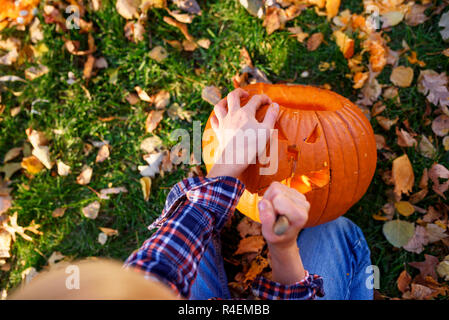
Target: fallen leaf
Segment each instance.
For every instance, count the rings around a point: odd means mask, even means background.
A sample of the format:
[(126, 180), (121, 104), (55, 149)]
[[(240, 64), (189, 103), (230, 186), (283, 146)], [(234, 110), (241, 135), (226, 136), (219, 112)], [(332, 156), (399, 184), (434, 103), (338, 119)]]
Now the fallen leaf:
[(439, 241), (448, 237), (449, 235), (445, 233), (446, 230), (438, 225), (433, 223), (428, 223), (426, 227), (426, 229), (429, 239), (429, 243), (433, 243)]
[(407, 244), (402, 247), (409, 252), (413, 252), (418, 254), (422, 252), (424, 250), (424, 246), (426, 246), (429, 242), (429, 237), (426, 228), (423, 227), (419, 225), (417, 225), (413, 236), (408, 242)]
[(407, 154), (405, 154), (393, 160), (392, 169), (392, 177), (395, 185), (394, 189), (394, 193), (399, 197), (403, 193), (407, 195), (411, 192), (414, 184), (414, 174), (412, 166)]
[(444, 260), (439, 263), (436, 269), (437, 272), (439, 276), (443, 278), (445, 281), (449, 281), (449, 255), (447, 255), (444, 259)]
[(13, 242), (14, 241), (16, 240), (15, 234), (17, 233), (18, 234), (24, 239), (32, 242), (33, 240), (30, 236), (25, 233), (25, 231), (29, 231), (37, 235), (41, 235), (43, 234), (42, 232), (38, 230), (40, 226), (39, 224), (35, 224), (34, 221), (35, 220), (31, 221), (30, 225), (26, 227), (19, 226), (17, 222), (18, 217), (18, 213), (16, 212), (11, 216), (9, 218), (9, 224), (3, 224), (3, 228), (11, 234)]
[(307, 47), (308, 51), (315, 51), (321, 44), (324, 39), (324, 37), (322, 33), (320, 31), (319, 33), (315, 33), (310, 36), (307, 41)]
[(410, 284), (412, 279), (410, 275), (408, 274), (406, 270), (403, 270), (397, 280), (397, 286), (400, 292), (405, 293), (405, 292), (410, 290)]
[(264, 1), (260, 0), (239, 0), (240, 4), (252, 15), (259, 18), (262, 18), (264, 14)]
[(190, 35), (187, 25), (172, 18), (167, 16), (164, 16), (163, 21), (170, 25), (175, 27), (179, 29), (182, 33), (186, 39), (186, 40), (193, 41), (195, 40), (193, 36)]
[(23, 158), (21, 164), (22, 168), (26, 169), (25, 170), (31, 174), (36, 174), (43, 170), (44, 168), (43, 164), (40, 162), (38, 158), (33, 155), (33, 156)]
[(96, 157), (95, 163), (99, 163), (103, 162), (108, 159), (110, 155), (109, 146), (108, 144), (105, 144), (101, 146)]
[(12, 205), (12, 199), (9, 193), (0, 193), (0, 216), (7, 212)]
[(398, 138), (397, 140), (397, 144), (402, 147), (414, 147), (418, 145), (418, 142), (406, 131), (397, 127), (396, 128), (396, 134)]
[(174, 120), (180, 118), (178, 119), (185, 120), (189, 122), (193, 121), (192, 120), (192, 117), (194, 113), (193, 111), (183, 109), (178, 103), (173, 103), (167, 111), (168, 114), (170, 118)]
[(51, 254), (52, 255), (48, 258), (47, 262), (49, 266), (52, 266), (56, 264), (65, 258), (65, 256), (60, 252), (56, 251)]
[[(436, 164), (433, 164), (428, 173), (429, 177), (433, 183), (432, 189), (438, 194), (444, 198), (445, 200), (444, 192), (448, 191), (449, 185), (449, 170), (444, 166), (440, 164), (434, 163)], [(440, 179), (445, 179), (446, 181), (440, 183)]]
[(141, 12), (146, 12), (151, 8), (166, 8), (167, 6), (167, 1), (165, 0), (141, 0), (140, 9), (143, 11)]
[(124, 29), (125, 37), (130, 41), (137, 43), (144, 40), (145, 33), (145, 29), (143, 23), (143, 22), (140, 18), (137, 22), (131, 21), (127, 22), (124, 27)]
[(142, 192), (143, 192), (143, 196), (145, 201), (148, 201), (151, 193), (151, 178), (147, 177), (142, 177), (140, 180)]
[(340, 0), (326, 0), (325, 9), (326, 9), (326, 13), (328, 20), (329, 20), (337, 15), (339, 10), (340, 4)]
[(431, 255), (425, 254), (425, 261), (419, 262), (413, 262), (407, 263), (411, 266), (418, 269), (420, 271), (420, 275), (423, 279), (428, 275), (432, 277), (432, 278), (436, 280), (437, 278), (436, 271), (435, 273), (435, 268), (439, 261), (436, 257)]
[(143, 101), (152, 103), (153, 101), (147, 93), (139, 86), (135, 86), (134, 90), (135, 89), (137, 93), (139, 98)]
[(15, 162), (13, 163), (8, 163), (0, 167), (0, 172), (2, 172), (6, 175), (4, 175), (4, 179), (5, 181), (9, 181), (13, 174), (23, 168), (20, 162)]
[(192, 23), (194, 16), (190, 14), (180, 12), (179, 10), (171, 11), (167, 9), (168, 13), (178, 21), (184, 23), (188, 24)]
[[(352, 57), (354, 53), (354, 40), (352, 39), (346, 34), (339, 30), (337, 30), (333, 32), (334, 37), (336, 38), (336, 42), (341, 51), (346, 59), (348, 59)], [(362, 85), (359, 85), (358, 88), (362, 88)], [(368, 74), (366, 74), (366, 78), (365, 81), (368, 77)], [(354, 82), (356, 82), (355, 80), (354, 78)], [(359, 73), (362, 74), (363, 76), (363, 73)]]
[(104, 232), (100, 232), (98, 236), (98, 242), (102, 245), (104, 245), (107, 241), (108, 237)]
[(413, 69), (409, 67), (399, 66), (395, 68), (394, 68), (392, 72), (390, 77), (390, 81), (397, 86), (405, 88), (410, 86), (412, 82), (414, 73), (413, 74)]
[(155, 46), (149, 53), (149, 57), (154, 60), (160, 63), (168, 57), (168, 53), (165, 48), (164, 48), (161, 46)]
[(47, 146), (40, 146), (38, 147), (33, 149), (32, 154), (34, 156), (48, 169), (51, 169), (53, 165), (53, 163), (51, 160), (50, 156), (49, 147)]
[(52, 217), (56, 218), (61, 217), (66, 213), (64, 212), (68, 209), (66, 208), (56, 208), (52, 213)]
[(389, 131), (394, 124), (396, 124), (399, 119), (397, 116), (395, 119), (391, 119), (381, 116), (377, 116), (376, 119), (379, 124), (384, 130)]
[(405, 20), (407, 25), (413, 26), (417, 26), (423, 23), (429, 19), (424, 13), (428, 6), (416, 4), (414, 3), (412, 6), (411, 5), (405, 15)]
[(252, 236), (261, 235), (261, 224), (256, 222), (248, 217), (244, 217), (237, 226), (237, 230), (239, 233), (241, 238), (244, 238), (248, 236)]
[(268, 260), (263, 257), (259, 255), (252, 261), (249, 269), (245, 274), (243, 281), (244, 283), (253, 281), (257, 276), (261, 274), (264, 269), (269, 265)]
[(201, 96), (202, 96), (202, 99), (213, 105), (216, 105), (221, 99), (221, 92), (217, 87), (213, 86), (207, 86), (203, 88)]
[(405, 293), (403, 296), (404, 299), (422, 300), (426, 300), (429, 299), (433, 296), (434, 292), (432, 289), (423, 285), (415, 283), (411, 283), (411, 291)]
[(138, 166), (138, 170), (139, 170), (141, 175), (145, 177), (149, 177), (153, 178), (160, 171), (159, 168), (161, 164), (163, 157), (163, 153), (161, 152), (157, 152), (159, 153), (155, 153), (144, 156), (144, 160), (148, 163), (148, 165), (142, 166)]
[(415, 212), (415, 210), (413, 206), (410, 202), (406, 201), (400, 201), (395, 203), (395, 207), (398, 212), (399, 213), (404, 216), (409, 216)]
[(449, 132), (449, 116), (443, 114), (435, 118), (432, 122), (432, 129), (434, 133), (438, 136), (442, 137), (448, 134)]
[(67, 165), (63, 162), (61, 160), (57, 160), (57, 167), (58, 175), (63, 176), (67, 176), (71, 171), (71, 167)]
[(196, 0), (173, 0), (173, 3), (177, 5), (180, 9), (192, 14), (201, 15), (201, 9)]
[(76, 179), (76, 182), (81, 185), (86, 185), (90, 183), (93, 171), (94, 170), (90, 167), (86, 165), (84, 165), (80, 174)]
[(434, 158), (436, 154), (437, 150), (436, 149), (433, 145), (428, 139), (427, 137), (423, 135), (420, 141), (419, 146), (419, 150), (422, 155), (428, 158)]
[(197, 42), (197, 44), (201, 47), (205, 49), (208, 49), (210, 47), (211, 41), (209, 39), (205, 38), (201, 39), (200, 38)]
[(289, 27), (287, 30), (293, 34), (296, 38), (298, 42), (303, 43), (305, 40), (309, 35), (308, 33), (303, 32), (302, 28), (298, 26), (294, 27)]
[(5, 155), (3, 161), (5, 163), (12, 160), (18, 156), (19, 156), (23, 149), (22, 147), (17, 147), (9, 150)]
[(265, 27), (268, 35), (272, 34), (275, 31), (279, 29), (283, 29), (287, 20), (287, 18), (284, 10), (275, 6), (271, 6), (273, 7), (269, 7), (266, 11), (265, 18), (263, 23), (263, 27)]
[(148, 153), (148, 154), (153, 152), (161, 146), (162, 146), (162, 140), (157, 136), (153, 135), (152, 137), (149, 137), (143, 140), (140, 146), (140, 149), (146, 153)]
[(111, 194), (126, 193), (129, 191), (124, 187), (112, 187), (114, 188), (110, 188), (102, 189), (100, 191), (100, 199), (102, 199), (106, 200), (110, 199), (109, 195)]
[(165, 90), (161, 90), (155, 95), (151, 97), (152, 100), (155, 105), (156, 109), (163, 109), (169, 105), (170, 101), (170, 94), (169, 92)]
[(420, 202), (420, 201), (424, 200), (427, 194), (428, 194), (428, 190), (429, 189), (425, 188), (413, 194), (409, 197), (409, 201), (411, 204), (415, 204)]
[(11, 256), (10, 253), (11, 243), (12, 237), (10, 233), (5, 230), (1, 229), (0, 230), (0, 257), (1, 259), (5, 258), (9, 258)]
[(98, 201), (94, 201), (82, 209), (83, 215), (87, 218), (92, 219), (96, 219), (98, 215), (100, 208), (101, 205), (100, 204)]
[(447, 12), (442, 15), (438, 24), (438, 26), (444, 28), (441, 30), (440, 31), (441, 36), (445, 42), (449, 40), (449, 12)]
[(381, 15), (382, 27), (383, 29), (393, 27), (391, 26), (395, 26), (398, 24), (404, 19), (404, 13), (400, 11), (390, 11)]
[(25, 70), (25, 78), (28, 80), (33, 81), (33, 80), (46, 74), (49, 72), (49, 68), (48, 67), (43, 65), (40, 65), (36, 67), (30, 67)]
[(442, 143), (445, 151), (449, 151), (449, 136), (445, 136), (442, 140)]
[(258, 253), (262, 251), (263, 247), (265, 244), (265, 240), (262, 235), (259, 235), (255, 236), (250, 236), (246, 238), (241, 239), (239, 243), (238, 248), (234, 254), (235, 255), (237, 255), (247, 253)]
[(414, 234), (415, 228), (414, 224), (406, 221), (400, 220), (393, 220), (385, 223), (383, 227), (383, 232), (388, 242), (394, 246), (399, 248), (407, 244)]
[(139, 0), (117, 0), (116, 3), (116, 9), (119, 14), (126, 19), (129, 20), (140, 17), (139, 16), (138, 9), (141, 1)]
[(154, 131), (156, 129), (163, 117), (164, 110), (153, 110), (151, 111), (150, 111), (146, 119), (145, 124), (146, 129), (146, 133), (150, 133)]
[(99, 229), (109, 237), (111, 236), (115, 236), (119, 235), (119, 234), (118, 230), (104, 227), (99, 227)]
[(189, 51), (190, 52), (195, 51), (198, 47), (197, 43), (195, 41), (184, 39), (182, 42), (182, 46), (185, 51)]
[(418, 78), (418, 91), (422, 93), (427, 96), (428, 101), (435, 105), (445, 106), (449, 106), (449, 92), (447, 87), (448, 83), (448, 78), (445, 72), (439, 74), (433, 70), (422, 70)]

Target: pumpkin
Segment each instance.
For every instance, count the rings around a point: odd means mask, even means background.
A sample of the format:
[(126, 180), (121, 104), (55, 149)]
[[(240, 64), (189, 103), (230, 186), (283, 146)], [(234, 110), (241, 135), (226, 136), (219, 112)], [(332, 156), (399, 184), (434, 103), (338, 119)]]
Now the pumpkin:
[[(256, 83), (242, 88), (251, 94), (241, 102), (242, 107), (254, 94), (265, 94), (280, 105), (280, 114), (275, 127), (278, 131), (278, 152), (272, 156), (269, 152), (270, 145), (267, 146), (267, 153), (270, 157), (270, 161), (278, 161), (278, 169), (273, 175), (259, 175), (260, 169), (270, 164), (262, 165), (258, 162), (249, 166), (239, 179), (245, 184), (246, 188), (236, 208), (250, 218), (260, 222), (257, 204), (272, 181), (278, 181), (305, 194), (311, 205), (307, 227), (315, 226), (332, 220), (342, 215), (364, 195), (372, 179), (376, 166), (377, 157), (376, 144), (372, 128), (368, 120), (359, 108), (347, 99), (331, 91), (310, 86), (298, 85), (270, 84)], [(212, 130), (209, 117), (206, 127), (209, 136), (203, 135), (203, 150), (209, 150), (211, 158), (218, 146), (218, 142)], [(263, 106), (256, 112), (256, 118), (261, 122), (269, 106)], [(212, 168), (213, 162), (205, 158), (207, 172)]]

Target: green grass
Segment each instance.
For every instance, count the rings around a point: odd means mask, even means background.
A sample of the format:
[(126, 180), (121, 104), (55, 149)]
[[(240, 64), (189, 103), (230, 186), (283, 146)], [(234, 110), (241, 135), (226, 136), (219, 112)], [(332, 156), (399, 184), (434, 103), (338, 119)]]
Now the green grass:
[[(325, 17), (318, 16), (310, 8), (287, 26), (301, 26), (306, 33), (323, 32), (326, 42), (312, 53), (283, 30), (267, 35), (261, 21), (251, 16), (235, 1), (199, 1), (204, 13), (189, 26), (190, 33), (197, 39), (205, 37), (212, 41), (209, 50), (200, 48), (193, 52), (179, 52), (165, 44), (163, 40), (182, 40), (182, 33), (162, 21), (165, 10), (150, 10), (144, 41), (135, 44), (125, 38), (123, 29), (126, 21), (115, 11), (114, 1), (104, 1), (103, 11), (87, 13), (85, 20), (94, 22), (97, 56), (104, 56), (109, 64), (107, 70), (99, 70), (87, 86), (92, 99), (88, 99), (81, 86), (84, 57), (73, 56), (64, 49), (64, 41), (54, 25), (44, 24), (45, 43), (50, 49), (41, 62), (50, 68), (50, 73), (29, 83), (7, 84), (2, 93), (2, 102), (6, 107), (0, 126), (0, 161), (8, 150), (26, 143), (25, 129), (29, 127), (45, 132), (51, 140), (52, 159), (60, 159), (72, 167), (73, 173), (67, 177), (54, 176), (47, 169), (31, 179), (17, 172), (12, 179), (14, 204), (11, 212), (18, 211), (19, 225), (28, 225), (33, 219), (41, 225), (42, 237), (33, 236), (35, 242), (28, 242), (18, 237), (12, 248), (11, 268), (9, 272), (0, 271), (0, 288), (11, 289), (20, 283), (22, 271), (29, 267), (42, 268), (53, 251), (75, 258), (94, 256), (110, 257), (123, 260), (149, 236), (147, 226), (160, 214), (170, 187), (186, 175), (188, 167), (179, 167), (173, 173), (154, 179), (150, 201), (143, 201), (136, 166), (142, 165), (140, 143), (146, 137), (144, 125), (147, 112), (151, 109), (144, 101), (132, 106), (124, 98), (137, 84), (152, 94), (164, 89), (171, 92), (171, 103), (176, 102), (195, 113), (194, 118), (204, 126), (212, 107), (201, 99), (201, 89), (208, 84), (218, 86), (224, 95), (233, 89), (231, 79), (239, 70), (239, 52), (242, 45), (247, 48), (256, 66), (265, 72), (273, 82), (284, 81), (315, 85), (331, 84), (333, 90), (355, 101), (358, 93), (345, 75), (349, 72), (346, 61), (331, 38), (332, 30)], [(366, 195), (347, 214), (363, 229), (371, 250), (373, 263), (381, 267), (381, 293), (398, 297), (395, 281), (408, 261), (423, 260), (423, 256), (394, 249), (382, 234), (382, 222), (373, 220), (371, 215), (378, 212), (386, 200), (387, 187), (377, 173)], [(413, 28), (402, 23), (389, 32), (391, 49), (400, 49), (403, 38), (430, 69), (440, 72), (449, 70), (449, 59), (440, 55), (425, 55), (446, 49), (436, 26), (439, 16)], [(385, 116), (409, 120), (411, 127), (418, 132), (433, 135), (430, 126), (424, 127), (421, 118), (425, 108), (425, 100), (415, 86), (420, 69), (415, 65), (409, 65), (415, 70), (414, 86), (400, 90), (401, 106), (388, 101)], [(129, 193), (112, 196), (110, 200), (103, 200), (99, 216), (95, 221), (82, 217), (81, 208), (97, 198), (87, 187), (74, 183), (84, 164), (92, 165), (94, 172), (90, 187), (98, 191), (111, 185), (127, 187)], [(393, 129), (386, 137), (388, 145), (399, 155), (405, 151), (410, 156), (418, 182), (423, 169), (436, 161), (449, 168), (449, 155), (440, 145), (436, 159), (426, 159), (411, 148), (404, 150), (397, 146)], [(103, 163), (95, 164), (96, 150), (84, 156), (83, 143), (102, 139), (110, 141), (111, 157)], [(167, 146), (175, 144), (169, 138), (169, 133), (176, 128), (192, 128), (190, 123), (165, 117), (155, 132)], [(98, 226), (119, 229), (120, 235), (112, 238), (103, 246), (97, 242)], [(168, 49), (169, 57), (159, 64), (148, 57), (150, 46), (162, 45)], [(15, 74), (23, 77), (23, 70), (31, 64), (27, 63), (17, 68), (0, 66), (0, 74)], [(342, 7), (360, 13), (363, 8), (360, 0), (343, 1)], [(77, 40), (87, 47), (87, 36), (73, 30), (65, 37)], [(446, 255), (449, 249), (429, 245), (423, 253)], [(322, 61), (335, 62), (335, 69), (322, 72), (317, 67)], [(391, 68), (387, 67), (378, 78), (380, 83), (389, 84)], [(63, 218), (52, 218), (52, 211), (61, 206), (68, 208)], [(27, 33), (5, 29), (4, 36), (15, 35), (27, 41)], [(378, 169), (391, 169), (391, 161), (379, 158)], [(72, 85), (67, 85), (67, 75), (71, 70), (79, 81)], [(23, 109), (17, 117), (10, 117), (10, 109), (19, 105)], [(99, 117), (117, 116), (125, 119), (102, 122)], [(421, 206), (435, 203), (437, 197), (428, 197)], [(384, 134), (383, 129), (372, 119), (375, 131)], [(202, 68), (206, 71), (200, 75), (195, 75), (195, 68)], [(404, 55), (399, 64), (409, 66)], [(304, 70), (311, 75), (306, 78), (299, 77)], [(54, 134), (53, 129), (62, 129), (64, 134)], [(20, 96), (15, 96), (12, 91), (24, 91)], [(37, 98), (43, 101), (32, 105)]]

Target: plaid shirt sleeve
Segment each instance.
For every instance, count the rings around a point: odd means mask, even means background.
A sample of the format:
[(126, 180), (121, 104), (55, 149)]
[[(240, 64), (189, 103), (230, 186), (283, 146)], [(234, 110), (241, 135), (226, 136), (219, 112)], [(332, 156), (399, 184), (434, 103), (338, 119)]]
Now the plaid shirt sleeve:
[(169, 286), (182, 297), (189, 297), (191, 285), (196, 276), (197, 269), (206, 247), (213, 233), (221, 230), (228, 219), (232, 215), (244, 189), (243, 183), (233, 177), (225, 177), (207, 178), (197, 177), (183, 180), (174, 186), (168, 195), (163, 213), (154, 223), (150, 225), (149, 229), (159, 228), (149, 239), (144, 242), (141, 248), (131, 254), (125, 263), (125, 267), (133, 267), (144, 274), (146, 278), (152, 279), (156, 278)]
[(322, 277), (313, 274), (309, 274), (305, 269), (306, 277), (301, 281), (291, 285), (285, 285), (272, 281), (260, 276), (255, 279), (252, 285), (252, 292), (254, 296), (261, 299), (278, 300), (309, 300), (313, 299), (317, 296), (322, 297), (324, 296), (323, 281)]
[[(183, 180), (174, 186), (168, 195), (162, 215), (153, 223), (149, 226), (149, 230), (158, 229), (139, 249), (132, 253), (125, 263), (125, 267), (132, 267), (136, 270), (142, 272), (146, 278), (159, 280), (171, 287), (179, 296), (189, 297), (191, 285), (196, 276), (197, 268), (210, 239), (213, 233), (220, 231), (233, 213), (245, 186), (237, 179), (230, 177), (205, 178), (199, 177)], [(309, 276), (307, 272), (307, 277), (297, 284), (286, 286), (266, 279), (262, 277), (257, 278), (253, 284), (253, 295), (263, 299), (311, 299), (322, 293), (322, 279), (314, 275)]]

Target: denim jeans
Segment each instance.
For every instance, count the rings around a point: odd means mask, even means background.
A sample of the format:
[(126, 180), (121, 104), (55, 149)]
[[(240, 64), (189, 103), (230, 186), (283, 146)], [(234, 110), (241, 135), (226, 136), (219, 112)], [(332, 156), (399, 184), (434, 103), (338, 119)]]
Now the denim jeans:
[[(347, 218), (341, 217), (333, 221), (315, 227), (304, 229), (298, 237), (298, 245), (304, 266), (310, 273), (317, 274), (323, 277), (325, 296), (317, 299), (334, 300), (369, 300), (373, 298), (373, 290), (369, 287), (371, 272), (367, 267), (371, 265), (370, 252), (363, 234), (359, 227)], [(190, 299), (202, 300), (217, 297), (230, 300), (231, 296), (227, 284), (227, 279), (221, 254), (221, 245), (219, 236), (215, 236), (210, 243), (199, 265), (197, 277), (192, 285)]]

